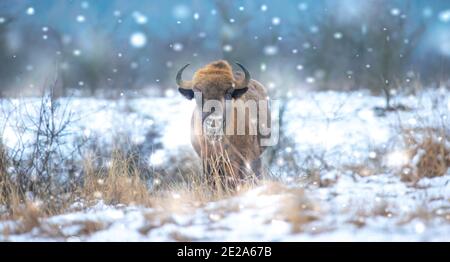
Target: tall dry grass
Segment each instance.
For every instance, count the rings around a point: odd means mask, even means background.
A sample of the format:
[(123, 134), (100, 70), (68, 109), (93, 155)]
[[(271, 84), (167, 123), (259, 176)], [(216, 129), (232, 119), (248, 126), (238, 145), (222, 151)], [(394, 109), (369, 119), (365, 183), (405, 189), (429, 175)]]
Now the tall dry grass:
[(127, 156), (122, 152), (115, 150), (113, 153), (109, 166), (98, 169), (94, 166), (93, 162), (87, 158), (84, 162), (84, 181), (81, 190), (81, 197), (88, 200), (95, 200), (102, 199), (108, 204), (130, 204), (151, 205), (151, 200), (146, 182), (142, 177), (142, 175), (132, 156)]

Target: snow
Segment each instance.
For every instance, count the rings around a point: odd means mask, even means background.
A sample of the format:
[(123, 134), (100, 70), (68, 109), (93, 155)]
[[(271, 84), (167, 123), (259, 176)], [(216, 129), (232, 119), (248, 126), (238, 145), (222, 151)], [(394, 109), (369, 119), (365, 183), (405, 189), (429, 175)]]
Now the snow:
[(35, 9), (32, 7), (28, 7), (26, 11), (27, 15), (34, 15), (35, 13)]
[(450, 10), (444, 10), (446, 11), (442, 11), (439, 15), (439, 19), (443, 22), (446, 23), (450, 22)]
[[(443, 177), (423, 178), (413, 185), (402, 181), (398, 171), (403, 164), (415, 162), (406, 152), (399, 131), (399, 119), (405, 127), (438, 127), (449, 123), (448, 112), (450, 101), (450, 93), (444, 90), (424, 91), (416, 96), (400, 95), (393, 100), (412, 110), (388, 112), (382, 117), (373, 108), (385, 105), (383, 98), (370, 95), (366, 92), (329, 92), (308, 93), (292, 97), (286, 105), (286, 113), (282, 127), (293, 143), (284, 147), (279, 158), (281, 165), (271, 167), (271, 171), (279, 177), (280, 182), (265, 182), (231, 197), (197, 205), (188, 200), (179, 192), (173, 192), (171, 199), (176, 207), (175, 211), (164, 205), (151, 207), (116, 205), (108, 205), (100, 201), (92, 207), (84, 207), (84, 203), (75, 204), (67, 213), (42, 219), (39, 227), (22, 234), (0, 235), (0, 240), (23, 241), (169, 241), (188, 240), (219, 241), (450, 241), (450, 169)], [(123, 98), (116, 100), (85, 98), (61, 99), (60, 103), (76, 109), (79, 119), (72, 131), (87, 137), (97, 137), (99, 145), (112, 145), (117, 133), (125, 134), (135, 144), (144, 143), (148, 130), (156, 129), (160, 136), (157, 140), (162, 146), (149, 152), (149, 164), (156, 166), (165, 166), (184, 149), (195, 155), (190, 143), (189, 127), (194, 103), (175, 96), (170, 98)], [(30, 113), (40, 100), (30, 98), (2, 101), (0, 125), (3, 129), (3, 141), (11, 149), (22, 140), (33, 139), (23, 129), (21, 134), (14, 123), (26, 112), (15, 110), (20, 107)], [(302, 167), (314, 158), (313, 165), (319, 167), (326, 163), (326, 168), (319, 169), (317, 177), (289, 167), (288, 155), (293, 157), (295, 162)], [(1, 221), (0, 231), (17, 226), (18, 221)], [(363, 168), (359, 173), (345, 167), (359, 165)], [(60, 229), (58, 234), (45, 233), (56, 227)], [(89, 223), (95, 223), (95, 230), (87, 230)], [(380, 164), (379, 168), (373, 167), (375, 161)]]
[(147, 42), (147, 38), (145, 34), (141, 32), (134, 32), (130, 37), (130, 43), (133, 47), (137, 48), (141, 48), (145, 46)]

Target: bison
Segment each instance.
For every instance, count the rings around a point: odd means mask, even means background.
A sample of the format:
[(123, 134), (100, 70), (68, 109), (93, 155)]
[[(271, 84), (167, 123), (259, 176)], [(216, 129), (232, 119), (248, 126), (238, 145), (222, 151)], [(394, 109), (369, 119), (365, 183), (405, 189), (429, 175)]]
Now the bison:
[[(231, 65), (226, 61), (220, 60), (211, 63), (196, 71), (191, 81), (182, 80), (183, 70), (190, 64), (186, 65), (179, 70), (176, 77), (179, 92), (190, 101), (195, 98), (196, 104), (191, 121), (191, 142), (195, 150), (202, 160), (204, 173), (211, 179), (216, 187), (219, 181), (222, 186), (235, 186), (246, 179), (259, 177), (262, 171), (261, 156), (266, 147), (261, 143), (261, 139), (268, 136), (267, 132), (263, 134), (259, 129), (263, 127), (270, 128), (270, 117), (261, 117), (260, 107), (266, 107), (264, 112), (268, 112), (268, 95), (263, 85), (251, 78), (250, 74), (245, 67), (236, 62), (237, 66), (243, 71), (234, 74)], [(267, 103), (258, 103), (260, 100)]]

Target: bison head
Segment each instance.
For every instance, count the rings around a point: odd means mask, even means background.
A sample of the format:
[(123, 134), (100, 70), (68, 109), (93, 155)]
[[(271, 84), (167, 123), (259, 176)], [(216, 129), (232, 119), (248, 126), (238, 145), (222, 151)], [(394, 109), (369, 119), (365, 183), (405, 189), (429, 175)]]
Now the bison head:
[[(223, 123), (224, 115), (224, 106), (226, 100), (238, 99), (248, 91), (248, 85), (251, 79), (250, 74), (244, 66), (236, 62), (237, 65), (242, 69), (244, 76), (239, 80), (234, 78), (231, 66), (228, 62), (222, 60), (220, 61), (214, 62), (196, 71), (192, 80), (190, 81), (186, 81), (182, 80), (182, 74), (184, 70), (189, 64), (186, 65), (179, 70), (176, 77), (179, 92), (186, 98), (190, 100), (195, 97), (198, 108), (200, 108), (202, 113), (202, 125), (208, 118), (208, 122), (213, 125), (218, 122)], [(208, 104), (208, 101), (214, 101), (215, 103)], [(218, 112), (217, 107), (219, 107), (222, 114)]]

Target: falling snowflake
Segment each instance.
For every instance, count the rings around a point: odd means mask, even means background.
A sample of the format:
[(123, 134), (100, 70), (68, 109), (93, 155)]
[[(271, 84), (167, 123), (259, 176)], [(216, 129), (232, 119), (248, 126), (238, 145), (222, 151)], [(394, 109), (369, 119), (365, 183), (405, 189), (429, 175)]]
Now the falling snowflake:
[(130, 43), (133, 47), (137, 48), (141, 48), (145, 46), (147, 41), (146, 35), (144, 33), (140, 32), (134, 32), (130, 37)]
[(265, 63), (263, 63), (260, 65), (260, 69), (262, 72), (266, 71), (267, 67)]
[(75, 49), (74, 51), (73, 49), (73, 55), (76, 56), (80, 56), (81, 55), (81, 51), (79, 49)]
[(184, 5), (176, 5), (173, 10), (173, 14), (176, 19), (183, 19), (187, 18), (190, 14), (190, 8), (188, 6)]
[(83, 1), (81, 4), (81, 6), (84, 10), (85, 9), (89, 8), (89, 3), (87, 1)]
[(306, 11), (308, 8), (308, 7), (307, 3), (302, 3), (298, 4), (298, 9), (302, 11)]
[(446, 11), (442, 11), (439, 15), (440, 22), (441, 21), (445, 23), (446, 23), (450, 22), (450, 10), (444, 10)]
[(414, 227), (415, 227), (415, 230), (417, 234), (421, 234), (424, 233), (424, 232), (426, 228), (425, 224), (421, 222), (417, 222)]
[(315, 34), (316, 33), (320, 32), (319, 31), (319, 28), (318, 27), (314, 25), (315, 26), (311, 26), (310, 28), (310, 32)]
[(400, 10), (397, 8), (393, 8), (393, 10), (392, 8), (390, 12), (391, 14), (391, 15), (395, 16), (399, 16), (400, 14)]
[(311, 84), (315, 83), (315, 78), (313, 77), (307, 77), (306, 79), (306, 83)]
[(27, 15), (34, 15), (35, 13), (35, 9), (32, 7), (28, 7), (26, 11)]
[(264, 12), (267, 11), (268, 8), (267, 5), (263, 4), (264, 5), (261, 5), (260, 9), (262, 9), (260, 10)]
[(179, 43), (174, 43), (172, 47), (174, 51), (178, 52), (182, 51), (184, 47), (183, 44)]
[(82, 15), (78, 15), (76, 19), (77, 21), (77, 22), (81, 23), (85, 22), (85, 17)]
[(264, 54), (270, 56), (276, 55), (278, 52), (278, 47), (276, 46), (271, 45), (264, 47)]
[(195, 12), (193, 16), (194, 20), (198, 20), (200, 17), (199, 13), (196, 12), (196, 14)]
[(228, 44), (229, 45), (224, 45), (223, 47), (223, 51), (227, 52), (231, 52), (233, 49), (233, 47), (232, 46)]
[(400, 150), (389, 153), (387, 156), (387, 162), (388, 166), (393, 167), (399, 167), (403, 166), (407, 164), (409, 160), (409, 157), (407, 152), (403, 150)]
[(278, 17), (273, 17), (272, 20), (272, 24), (276, 26), (277, 24), (278, 26), (281, 22), (281, 19)]
[(134, 19), (137, 24), (146, 24), (148, 20), (146, 16), (141, 13), (137, 11), (134, 11), (132, 15)]
[(343, 38), (343, 34), (340, 32), (335, 32), (337, 33), (333, 33), (335, 34), (333, 35), (335, 39), (339, 39), (338, 40)]

